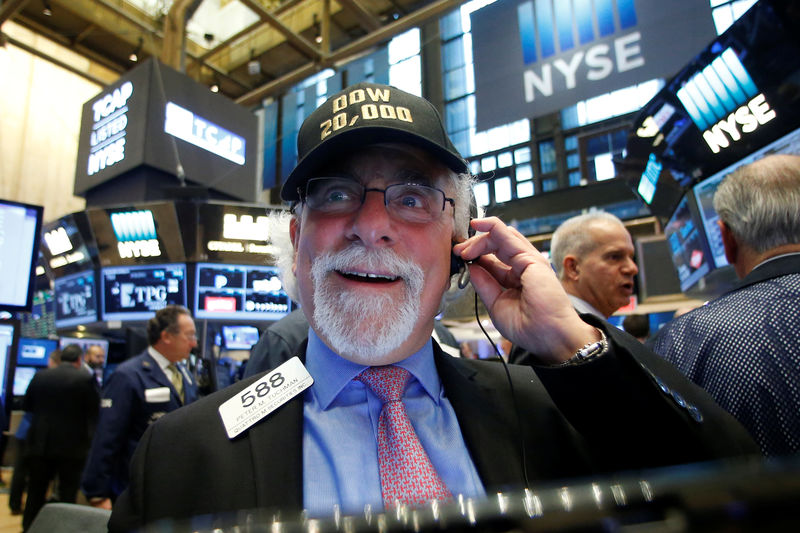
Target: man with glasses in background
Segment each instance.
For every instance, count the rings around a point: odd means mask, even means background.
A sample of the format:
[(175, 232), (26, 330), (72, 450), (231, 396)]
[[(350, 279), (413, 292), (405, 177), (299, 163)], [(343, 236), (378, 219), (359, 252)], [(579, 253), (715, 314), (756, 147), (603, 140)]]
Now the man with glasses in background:
[[(758, 452), (744, 430), (697, 388), (635, 340), (598, 320), (577, 315), (548, 262), (522, 234), (495, 218), (470, 219), (473, 182), (467, 166), (446, 135), (438, 113), (428, 101), (388, 86), (362, 82), (332, 96), (306, 119), (298, 135), (299, 162), (282, 187), (282, 198), (294, 206), (283, 228), (270, 228), (274, 245), (285, 248), (278, 259), (287, 293), (300, 304), (311, 327), (295, 358), (269, 372), (240, 381), (155, 423), (143, 436), (132, 462), (130, 487), (117, 500), (109, 525), (111, 531), (135, 529), (153, 521), (260, 508), (283, 520), (300, 519), (301, 508), (311, 517), (382, 512), (521, 489), (528, 483), (630, 468), (680, 463)], [(446, 356), (431, 335), (447, 290), (465, 268), (501, 335), (535, 354), (538, 368), (510, 365), (508, 379), (501, 364)], [(193, 528), (217, 523), (194, 520)], [(513, 381), (516, 405), (508, 388)], [(470, 237), (469, 225), (481, 234)]]
[(181, 306), (168, 306), (156, 312), (147, 325), (148, 346), (147, 350), (119, 365), (107, 380), (102, 395), (99, 421), (82, 479), (81, 487), (90, 503), (94, 506), (111, 509), (112, 503), (127, 485), (129, 462), (139, 441), (147, 427), (165, 414), (197, 399), (197, 385), (182, 363), (197, 344), (195, 324), (188, 309)]

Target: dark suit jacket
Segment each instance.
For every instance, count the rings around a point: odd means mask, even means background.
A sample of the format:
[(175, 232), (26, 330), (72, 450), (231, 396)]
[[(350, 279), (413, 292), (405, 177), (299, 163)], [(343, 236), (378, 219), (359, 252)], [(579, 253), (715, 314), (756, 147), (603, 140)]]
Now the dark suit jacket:
[[(621, 338), (609, 356), (579, 367), (545, 370), (536, 375), (530, 366), (509, 366), (519, 411), (517, 418), (503, 367), (498, 363), (449, 357), (435, 345), (434, 356), (442, 384), (455, 411), (468, 449), (488, 493), (524, 487), (521, 447), (524, 441), (528, 477), (531, 484), (625, 468), (655, 466), (754, 453), (758, 450), (739, 424), (670, 366), (643, 348), (638, 341)], [(235, 384), (161, 419), (146, 432), (133, 459), (131, 484), (116, 502), (110, 523), (111, 532), (134, 528), (161, 518), (180, 519), (196, 515), (254, 508), (281, 511), (284, 519), (295, 519), (303, 504), (303, 468), (302, 459), (303, 399), (299, 395), (234, 439), (229, 441), (219, 417), (218, 406), (257, 380), (259, 375)], [(673, 393), (697, 410), (699, 417), (677, 403)], [(305, 344), (298, 355), (304, 358)]]
[[(119, 365), (108, 378), (103, 390), (98, 426), (83, 475), (81, 487), (87, 497), (116, 497), (127, 485), (129, 463), (138, 442), (149, 425), (164, 415), (181, 407), (182, 403), (172, 384), (153, 358), (146, 351)], [(184, 375), (184, 390), (185, 404), (197, 400), (197, 383)], [(148, 400), (146, 390), (165, 389), (169, 391), (165, 402)]]
[(800, 292), (800, 255), (794, 254), (776, 258), (756, 268), (741, 280), (736, 288), (703, 306), (677, 318), (663, 327), (649, 343), (656, 352), (672, 363), (690, 379), (708, 391), (722, 407), (732, 414), (752, 433), (765, 455), (776, 456), (800, 453)]
[(31, 457), (60, 457), (84, 460), (88, 451), (97, 417), (99, 402), (98, 394), (91, 377), (82, 370), (68, 363), (62, 363), (58, 367), (43, 370), (35, 374), (26, 392), (23, 405), (26, 412), (32, 413), (32, 419), (26, 442), (26, 456)]

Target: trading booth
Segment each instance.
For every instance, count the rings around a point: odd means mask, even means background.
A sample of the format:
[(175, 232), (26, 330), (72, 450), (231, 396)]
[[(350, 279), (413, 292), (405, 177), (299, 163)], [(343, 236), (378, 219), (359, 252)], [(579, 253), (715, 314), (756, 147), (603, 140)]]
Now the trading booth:
[(717, 186), (725, 176), (738, 167), (772, 153), (800, 153), (800, 14), (791, 2), (761, 0), (693, 59), (642, 109), (629, 134), (626, 157), (620, 164), (620, 172), (663, 224), (670, 255), (683, 292), (701, 298), (715, 297), (731, 287), (737, 277), (726, 261), (712, 201)]

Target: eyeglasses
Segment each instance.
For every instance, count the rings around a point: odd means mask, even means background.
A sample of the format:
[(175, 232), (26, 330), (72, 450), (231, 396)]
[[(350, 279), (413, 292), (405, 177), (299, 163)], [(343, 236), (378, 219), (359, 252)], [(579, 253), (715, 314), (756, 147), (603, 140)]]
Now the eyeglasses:
[(333, 177), (311, 178), (305, 185), (305, 191), (298, 191), (302, 201), (312, 209), (326, 214), (337, 215), (353, 213), (362, 206), (368, 192), (381, 192), (384, 196), (384, 205), (391, 214), (405, 221), (415, 223), (427, 223), (439, 219), (448, 202), (455, 208), (455, 200), (447, 197), (441, 189), (425, 185), (410, 183), (401, 183), (390, 185), (384, 189), (364, 187), (360, 182), (350, 179)]

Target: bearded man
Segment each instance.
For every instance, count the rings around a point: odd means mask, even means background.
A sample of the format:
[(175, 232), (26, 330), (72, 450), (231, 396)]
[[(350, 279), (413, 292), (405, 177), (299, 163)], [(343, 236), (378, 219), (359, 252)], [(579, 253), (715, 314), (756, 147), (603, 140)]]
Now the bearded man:
[[(495, 218), (469, 220), (473, 184), (467, 166), (446, 135), (439, 115), (428, 101), (388, 86), (362, 82), (332, 96), (306, 119), (298, 135), (299, 162), (282, 187), (282, 198), (294, 205), (288, 224), (289, 252), (281, 261), (285, 287), (301, 305), (310, 325), (307, 340), (289, 362), (227, 388), (154, 423), (142, 440), (133, 461), (131, 485), (114, 506), (110, 530), (134, 529), (151, 522), (255, 508), (269, 509), (285, 520), (298, 519), (303, 508), (312, 517), (389, 511), (396, 508), (522, 489), (529, 482), (758, 453), (743, 429), (698, 389), (631, 337), (575, 310), (545, 258), (520, 233)], [(472, 282), (501, 335), (530, 352), (538, 366), (510, 366), (508, 379), (501, 364), (445, 356), (430, 334), (460, 259), (467, 261)], [(509, 380), (513, 383), (517, 405), (509, 392)], [(479, 234), (468, 238), (469, 225)]]

